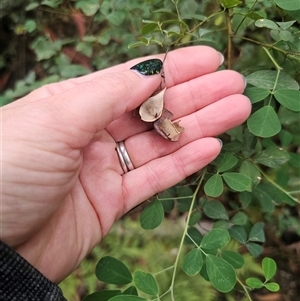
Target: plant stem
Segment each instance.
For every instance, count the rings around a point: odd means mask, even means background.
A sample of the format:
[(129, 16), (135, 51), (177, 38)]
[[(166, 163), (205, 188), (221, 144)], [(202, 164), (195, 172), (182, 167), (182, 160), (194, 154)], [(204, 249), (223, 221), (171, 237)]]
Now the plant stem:
[(225, 15), (226, 15), (227, 33), (227, 40), (228, 38), (227, 45), (227, 65), (228, 69), (231, 69), (232, 61), (232, 34), (231, 19), (228, 13), (228, 11), (226, 11)]
[(249, 301), (252, 301), (252, 299), (249, 293), (247, 288), (239, 279), (238, 277), (237, 280), (242, 287)]
[(237, 28), (234, 33), (235, 34), (237, 33), (240, 27), (245, 20), (247, 16), (247, 14), (249, 14), (257, 3), (259, 1), (257, 0), (253, 3), (253, 4), (249, 9), (247, 13), (243, 18), (237, 27)]
[(264, 177), (264, 178), (277, 188), (285, 194), (289, 196), (293, 201), (300, 204), (300, 201), (299, 201), (295, 198), (290, 195), (292, 193), (287, 192), (285, 189), (280, 186), (269, 177), (268, 176), (267, 174), (256, 165), (255, 165), (256, 167)]
[(174, 296), (174, 286), (176, 275), (178, 264), (181, 253), (183, 246), (186, 234), (187, 234), (188, 227), (190, 218), (193, 211), (194, 204), (202, 183), (203, 182), (206, 171), (205, 169), (200, 179), (192, 198), (192, 201), (189, 210), (187, 218), (186, 223), (183, 234), (181, 240), (177, 255), (175, 260), (172, 278), (170, 288), (171, 296), (171, 300), (174, 301), (175, 301)]

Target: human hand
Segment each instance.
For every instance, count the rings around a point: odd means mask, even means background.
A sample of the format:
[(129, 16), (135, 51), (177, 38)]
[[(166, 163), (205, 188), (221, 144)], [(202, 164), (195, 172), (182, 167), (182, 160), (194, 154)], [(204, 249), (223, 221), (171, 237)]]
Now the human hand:
[[(219, 141), (212, 137), (222, 133), (244, 122), (251, 112), (250, 101), (242, 93), (245, 85), (243, 77), (236, 72), (228, 70), (215, 72), (220, 63), (220, 54), (211, 48), (202, 46), (184, 48), (169, 52), (164, 64), (166, 86), (165, 107), (174, 113), (174, 119), (180, 119), (185, 129), (178, 142), (171, 142), (164, 139), (138, 118), (133, 116), (132, 111), (151, 95), (160, 84), (161, 75), (141, 76), (129, 68), (146, 58), (141, 58), (79, 78), (44, 86), (21, 99), (2, 108), (2, 226), (1, 239), (13, 248), (52, 281), (59, 282), (71, 272), (100, 240), (106, 235), (115, 221), (129, 210), (156, 193), (164, 190), (207, 165), (219, 154), (221, 147)], [(123, 140), (135, 169), (124, 175), (116, 151), (116, 142)], [(163, 60), (164, 55), (154, 56)]]

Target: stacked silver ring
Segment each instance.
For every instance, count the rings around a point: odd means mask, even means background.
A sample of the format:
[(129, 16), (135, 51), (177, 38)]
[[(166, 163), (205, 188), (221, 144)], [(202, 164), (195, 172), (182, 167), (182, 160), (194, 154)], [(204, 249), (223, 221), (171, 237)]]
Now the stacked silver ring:
[(122, 142), (117, 142), (116, 147), (116, 149), (121, 166), (124, 173), (128, 172), (134, 169), (134, 167), (131, 161), (128, 153), (125, 147), (124, 141), (120, 141)]

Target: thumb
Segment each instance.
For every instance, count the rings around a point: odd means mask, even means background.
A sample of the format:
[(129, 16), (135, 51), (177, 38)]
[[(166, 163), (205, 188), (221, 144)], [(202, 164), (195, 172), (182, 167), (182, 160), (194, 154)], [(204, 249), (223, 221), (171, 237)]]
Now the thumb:
[(76, 145), (76, 147), (82, 147), (89, 143), (95, 133), (100, 131), (113, 121), (125, 113), (133, 110), (149, 97), (159, 87), (161, 80), (160, 73), (149, 76), (142, 75), (137, 72), (132, 70), (122, 72), (105, 74), (101, 76), (80, 84), (62, 93), (51, 96), (50, 104), (51, 108), (50, 112), (53, 116), (55, 121), (59, 120), (59, 125), (60, 129), (69, 130), (71, 134), (80, 145)]

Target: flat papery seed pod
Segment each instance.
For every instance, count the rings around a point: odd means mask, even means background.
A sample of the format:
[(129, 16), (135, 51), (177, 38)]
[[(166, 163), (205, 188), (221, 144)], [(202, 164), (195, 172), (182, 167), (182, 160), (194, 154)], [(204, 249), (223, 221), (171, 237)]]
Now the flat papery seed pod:
[(161, 91), (155, 95), (151, 97), (141, 104), (140, 108), (139, 109), (139, 113), (142, 120), (146, 122), (153, 122), (161, 117), (164, 107), (164, 95), (166, 88)]
[(184, 129), (185, 128), (179, 125), (179, 121), (177, 122), (172, 122), (170, 118), (172, 118), (173, 114), (169, 111), (165, 109), (160, 119), (154, 122), (154, 128), (158, 134), (159, 134), (164, 138), (171, 141), (178, 141), (179, 138)]

